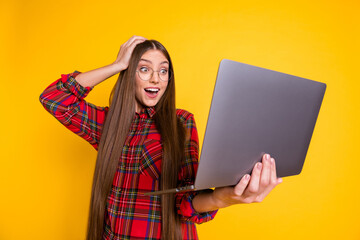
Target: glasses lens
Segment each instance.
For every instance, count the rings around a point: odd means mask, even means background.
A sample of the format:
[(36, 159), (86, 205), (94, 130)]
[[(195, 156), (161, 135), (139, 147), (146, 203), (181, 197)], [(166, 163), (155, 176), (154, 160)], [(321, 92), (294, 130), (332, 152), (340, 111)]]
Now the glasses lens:
[(169, 77), (169, 70), (167, 69), (163, 69), (158, 72), (159, 76), (159, 78), (163, 81), (168, 81)]
[[(153, 70), (153, 69), (146, 67), (142, 67), (137, 71), (140, 78), (145, 81), (149, 81), (153, 76), (154, 71)], [(168, 81), (169, 79), (169, 70), (167, 69), (162, 69), (159, 71), (157, 71), (159, 78), (163, 81)]]
[(146, 81), (150, 80), (151, 77), (153, 73), (153, 70), (150, 68), (145, 67), (141, 67), (138, 71), (139, 76), (142, 80)]

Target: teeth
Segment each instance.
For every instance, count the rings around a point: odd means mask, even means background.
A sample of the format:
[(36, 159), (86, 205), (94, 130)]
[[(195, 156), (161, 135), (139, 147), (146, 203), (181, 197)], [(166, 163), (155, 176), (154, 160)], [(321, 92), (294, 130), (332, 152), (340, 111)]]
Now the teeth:
[(148, 88), (144, 90), (147, 90), (145, 91), (158, 92), (159, 90), (160, 89), (152, 88)]

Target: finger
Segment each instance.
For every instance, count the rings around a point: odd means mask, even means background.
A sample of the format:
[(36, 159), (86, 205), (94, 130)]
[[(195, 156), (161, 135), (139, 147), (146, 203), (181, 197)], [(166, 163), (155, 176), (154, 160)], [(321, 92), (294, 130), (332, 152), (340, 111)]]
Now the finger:
[(276, 181), (277, 182), (273, 185), (274, 184), (268, 185), (268, 187), (263, 190), (263, 192), (258, 196), (262, 199), (264, 199), (276, 186), (282, 182), (282, 178), (277, 178)]
[(135, 36), (132, 36), (129, 40), (125, 42), (124, 47), (126, 47), (126, 48), (130, 46), (133, 42), (138, 40), (140, 39), (144, 41), (146, 40), (146, 38), (139, 36), (133, 35)]
[(268, 154), (264, 154), (262, 160), (263, 166), (260, 178), (260, 188), (266, 188), (270, 183), (271, 168), (270, 159), (270, 155)]
[(123, 47), (127, 47), (132, 43), (136, 36), (134, 35), (128, 39), (123, 45), (125, 46)]
[(238, 184), (234, 187), (234, 192), (236, 196), (241, 196), (244, 192), (249, 183), (250, 177), (250, 175), (249, 174), (245, 174), (241, 179)]
[(146, 40), (145, 38), (139, 38), (135, 39), (132, 41), (128, 43), (127, 44), (124, 48), (124, 51), (129, 52), (131, 54), (136, 45)]
[(134, 41), (124, 50), (127, 51), (123, 54), (126, 54), (130, 59), (130, 57), (132, 54), (135, 47), (139, 44), (145, 41), (146, 40), (138, 39)]
[(131, 41), (131, 38), (126, 41), (124, 42), (123, 43), (120, 48), (120, 50), (126, 48), (128, 45), (129, 41)]
[(276, 167), (275, 159), (273, 158), (270, 159), (271, 168), (271, 172), (270, 181), (272, 185), (277, 185), (278, 183), (276, 182), (278, 182), (277, 178)]
[(260, 175), (262, 168), (262, 163), (258, 162), (254, 167), (252, 172), (250, 182), (248, 188), (247, 187), (246, 192), (249, 192), (250, 194), (257, 193), (259, 189)]
[(279, 184), (282, 182), (282, 178), (277, 178), (276, 169), (276, 165), (275, 160), (274, 158), (270, 158), (271, 172), (270, 182), (271, 182), (264, 190), (261, 194), (261, 197), (264, 198)]
[(147, 39), (138, 38), (140, 39), (136, 39), (127, 47), (132, 51), (135, 47), (136, 45), (145, 41)]
[(126, 63), (125, 65), (127, 66), (128, 64), (128, 62), (136, 45), (146, 40), (146, 39), (142, 37), (138, 37), (132, 41), (131, 45), (124, 45), (126, 44), (130, 44), (128, 43), (130, 40), (128, 42), (121, 46), (120, 50), (117, 57), (117, 61), (119, 61), (124, 58)]

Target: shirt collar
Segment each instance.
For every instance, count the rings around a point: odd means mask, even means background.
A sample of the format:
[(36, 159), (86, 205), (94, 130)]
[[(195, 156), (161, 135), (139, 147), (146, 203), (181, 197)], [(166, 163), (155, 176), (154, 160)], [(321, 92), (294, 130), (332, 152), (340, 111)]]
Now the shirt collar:
[(146, 110), (150, 118), (152, 118), (156, 112), (155, 109), (155, 107), (147, 107)]
[(155, 109), (155, 107), (145, 107), (138, 113), (136, 113), (140, 116), (141, 116), (145, 114), (147, 114), (148, 117), (152, 118), (156, 112)]

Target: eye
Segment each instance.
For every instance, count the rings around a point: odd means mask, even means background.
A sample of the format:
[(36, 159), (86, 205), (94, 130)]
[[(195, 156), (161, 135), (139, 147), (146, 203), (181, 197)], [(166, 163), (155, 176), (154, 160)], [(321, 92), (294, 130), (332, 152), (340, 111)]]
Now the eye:
[(149, 71), (150, 70), (146, 67), (141, 67), (140, 69), (140, 73), (141, 72), (145, 73)]
[(161, 69), (160, 72), (160, 74), (164, 75), (168, 73), (168, 70), (166, 69)]

